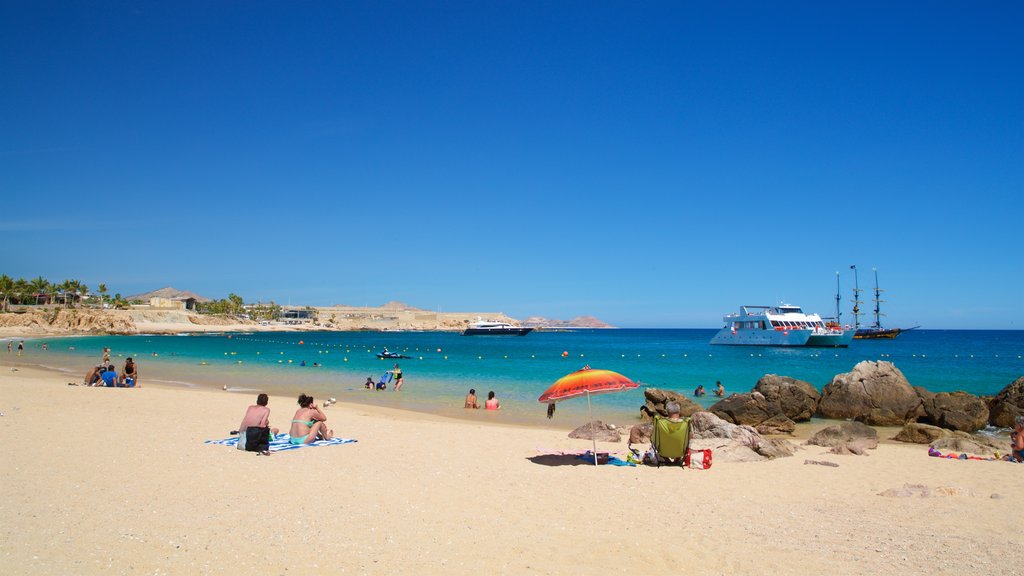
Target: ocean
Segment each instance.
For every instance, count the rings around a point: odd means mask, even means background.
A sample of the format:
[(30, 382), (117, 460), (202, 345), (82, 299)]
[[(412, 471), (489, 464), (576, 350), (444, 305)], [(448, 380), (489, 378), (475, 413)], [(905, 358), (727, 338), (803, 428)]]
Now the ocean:
[[(628, 424), (644, 401), (643, 386), (663, 388), (689, 394), (701, 384), (710, 392), (696, 402), (709, 407), (718, 399), (709, 394), (717, 380), (722, 382), (727, 393), (749, 391), (764, 374), (779, 374), (808, 381), (820, 389), (836, 374), (848, 372), (861, 360), (891, 360), (913, 384), (936, 392), (961, 390), (980, 395), (993, 395), (1024, 373), (1024, 331), (913, 330), (893, 340), (862, 340), (844, 349), (710, 346), (713, 329), (615, 329), (532, 333), (526, 336), (468, 336), (445, 332), (327, 332), (109, 336), (34, 339), (26, 342), (27, 353), (20, 361), (62, 369), (70, 382), (80, 382), (85, 372), (100, 360), (103, 347), (110, 347), (119, 369), (128, 355), (139, 363), (142, 382), (157, 380), (183, 386), (228, 387), (231, 392), (294, 395), (305, 392), (319, 398), (335, 397), (342, 402), (368, 403), (466, 418), (461, 402), (470, 387), (483, 400), (492, 389), (502, 404), (501, 418), (514, 423), (543, 424), (546, 407), (536, 399), (555, 380), (586, 365), (617, 371), (642, 384), (640, 389), (592, 397), (594, 416)], [(367, 392), (362, 386), (369, 375), (376, 380), (397, 362), (405, 375), (402, 392)], [(577, 418), (586, 413), (586, 400), (561, 402), (555, 418)], [(399, 360), (380, 360), (374, 355), (386, 347), (411, 358)]]

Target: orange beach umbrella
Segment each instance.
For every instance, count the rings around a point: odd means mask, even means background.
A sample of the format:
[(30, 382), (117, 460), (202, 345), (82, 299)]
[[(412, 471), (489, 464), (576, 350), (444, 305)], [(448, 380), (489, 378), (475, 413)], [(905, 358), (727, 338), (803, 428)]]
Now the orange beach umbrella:
[[(593, 421), (590, 395), (616, 392), (640, 387), (637, 383), (614, 371), (585, 367), (561, 378), (552, 385), (538, 398), (539, 403), (549, 403), (548, 414), (549, 419), (553, 415), (556, 402), (582, 396), (587, 396), (589, 419)], [(592, 429), (592, 437), (594, 445), (593, 452), (596, 466), (597, 462), (596, 439)]]

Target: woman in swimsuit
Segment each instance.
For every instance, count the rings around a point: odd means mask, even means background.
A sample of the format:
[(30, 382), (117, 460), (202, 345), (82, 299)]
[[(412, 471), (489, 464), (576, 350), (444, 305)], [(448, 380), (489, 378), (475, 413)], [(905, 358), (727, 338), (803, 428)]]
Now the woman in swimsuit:
[(494, 390), (488, 393), (488, 398), (485, 403), (485, 410), (500, 410), (500, 402), (496, 399)]
[(471, 388), (465, 399), (464, 408), (471, 409), (478, 409), (478, 403), (475, 391), (476, 390)]
[(140, 387), (138, 376), (138, 368), (131, 357), (127, 357), (123, 368), (120, 382), (122, 386), (133, 387)]
[(290, 443), (295, 444), (307, 444), (317, 440), (328, 440), (333, 438), (333, 430), (327, 429), (325, 422), (327, 418), (323, 411), (318, 408), (314, 401), (313, 397), (302, 394), (298, 397), (298, 403), (300, 407), (296, 412), (291, 423), (290, 434)]

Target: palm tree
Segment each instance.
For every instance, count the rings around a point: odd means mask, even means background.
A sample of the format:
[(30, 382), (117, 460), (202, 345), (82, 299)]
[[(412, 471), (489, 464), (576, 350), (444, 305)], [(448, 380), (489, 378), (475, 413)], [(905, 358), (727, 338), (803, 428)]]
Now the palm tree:
[(0, 291), (3, 294), (2, 303), (0, 303), (0, 311), (7, 311), (10, 296), (14, 288), (14, 280), (5, 274), (0, 276)]
[(59, 284), (53, 286), (54, 292), (59, 292), (64, 306), (67, 307), (67, 299), (68, 293), (72, 287), (71, 280), (66, 279)]
[(19, 304), (23, 304), (30, 299), (32, 291), (30, 284), (24, 278), (20, 278), (14, 282), (13, 293), (17, 297)]
[(88, 292), (88, 288), (85, 284), (78, 280), (70, 280), (71, 288), (73, 296), (71, 305), (73, 307), (78, 299), (85, 296)]
[(29, 286), (36, 298), (33, 303), (38, 303), (38, 294), (46, 294), (51, 285), (48, 281), (41, 276), (29, 281)]
[(105, 283), (98, 284), (98, 291), (100, 295), (101, 301), (101, 305), (107, 301), (107, 297), (106, 295), (108, 290)]

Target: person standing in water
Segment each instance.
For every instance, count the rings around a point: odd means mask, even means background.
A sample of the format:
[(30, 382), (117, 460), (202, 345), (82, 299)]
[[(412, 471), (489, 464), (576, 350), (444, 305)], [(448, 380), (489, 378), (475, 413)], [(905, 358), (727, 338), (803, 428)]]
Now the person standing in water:
[(396, 362), (392, 371), (393, 376), (395, 383), (393, 391), (398, 391), (401, 389), (403, 382), (403, 375), (402, 371)]

